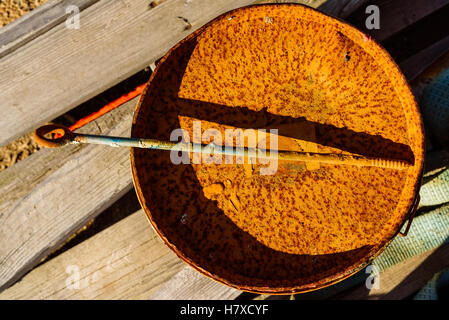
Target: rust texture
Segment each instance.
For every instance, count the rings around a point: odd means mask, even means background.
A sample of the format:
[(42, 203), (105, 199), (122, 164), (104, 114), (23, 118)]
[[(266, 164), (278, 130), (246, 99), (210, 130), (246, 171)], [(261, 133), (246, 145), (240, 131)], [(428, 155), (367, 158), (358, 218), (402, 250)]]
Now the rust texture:
[(279, 149), (294, 151), (352, 154), (402, 160), (414, 164), (406, 170), (321, 164), (311, 165), (282, 161), (275, 176), (262, 176), (257, 173), (261, 164), (207, 165), (172, 165), (168, 152), (132, 149), (131, 156), (134, 181), (140, 201), (154, 228), (166, 243), (179, 257), (202, 273), (218, 281), (243, 290), (268, 293), (296, 293), (317, 289), (340, 280), (358, 270), (379, 253), (396, 234), (406, 218), (418, 190), (423, 164), (424, 143), (422, 123), (416, 102), (405, 79), (386, 51), (359, 31), (345, 23), (303, 6), (285, 4), (253, 6), (237, 9), (217, 18), (175, 46), (161, 61), (151, 78), (137, 107), (132, 129), (132, 136), (168, 140), (173, 129), (184, 127), (192, 136), (192, 120), (202, 119), (202, 131), (212, 128), (279, 128)]

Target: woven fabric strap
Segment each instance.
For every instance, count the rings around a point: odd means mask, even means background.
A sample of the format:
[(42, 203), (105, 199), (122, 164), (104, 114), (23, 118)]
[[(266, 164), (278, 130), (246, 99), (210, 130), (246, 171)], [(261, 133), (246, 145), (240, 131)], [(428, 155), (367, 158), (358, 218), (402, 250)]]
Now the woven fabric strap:
[(413, 221), (412, 225), (406, 237), (396, 237), (390, 244), (377, 258), (373, 260), (373, 263), (381, 272), (400, 262), (428, 251), (437, 248), (442, 245), (449, 242), (449, 205), (446, 205), (421, 216), (416, 217)]
[(420, 204), (422, 206), (432, 206), (441, 204), (449, 202), (449, 169), (447, 169), (441, 173), (433, 179), (428, 182), (421, 187), (420, 194), (420, 199), (421, 197)]

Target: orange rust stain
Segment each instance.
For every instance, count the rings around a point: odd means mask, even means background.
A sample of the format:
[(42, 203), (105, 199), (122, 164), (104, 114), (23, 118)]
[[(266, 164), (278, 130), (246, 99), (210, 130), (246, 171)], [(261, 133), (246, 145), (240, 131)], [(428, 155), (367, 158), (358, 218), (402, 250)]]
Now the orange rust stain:
[[(261, 165), (197, 164), (178, 166), (172, 164), (166, 152), (134, 149), (132, 155), (137, 191), (152, 224), (166, 242), (186, 262), (214, 279), (244, 290), (260, 292), (300, 292), (323, 286), (353, 271), (384, 247), (401, 225), (416, 194), (422, 169), (423, 153), (423, 139), (422, 126), (416, 103), (404, 78), (388, 54), (373, 41), (364, 41), (364, 35), (350, 26), (310, 9), (295, 5), (264, 5), (241, 9), (225, 14), (184, 41), (163, 59), (136, 111), (132, 132), (132, 136), (168, 139), (171, 130), (182, 126), (192, 136), (192, 120), (202, 119), (202, 132), (209, 128), (216, 128), (224, 135), (225, 128), (279, 129), (279, 149), (356, 154), (406, 160), (416, 164), (405, 172), (379, 168), (281, 162), (276, 175), (264, 176), (258, 174)], [(225, 189), (209, 198), (208, 185), (221, 184)], [(187, 210), (189, 214), (188, 224), (178, 222)]]
[(212, 184), (203, 188), (203, 192), (206, 198), (210, 199), (217, 196), (224, 191), (224, 187), (222, 183), (216, 183)]

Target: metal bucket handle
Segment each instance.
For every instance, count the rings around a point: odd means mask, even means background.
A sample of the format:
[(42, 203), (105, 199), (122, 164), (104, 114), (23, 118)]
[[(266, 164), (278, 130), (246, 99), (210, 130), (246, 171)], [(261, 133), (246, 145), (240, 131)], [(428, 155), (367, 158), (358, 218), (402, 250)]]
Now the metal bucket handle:
[(408, 219), (408, 221), (406, 228), (403, 232), (401, 231), (399, 233), (399, 235), (403, 237), (407, 236), (408, 233), (415, 215), (417, 211), (420, 200), (420, 198), (419, 193), (415, 198), (414, 202), (408, 216), (408, 218), (401, 226), (400, 229), (401, 230), (405, 223)]

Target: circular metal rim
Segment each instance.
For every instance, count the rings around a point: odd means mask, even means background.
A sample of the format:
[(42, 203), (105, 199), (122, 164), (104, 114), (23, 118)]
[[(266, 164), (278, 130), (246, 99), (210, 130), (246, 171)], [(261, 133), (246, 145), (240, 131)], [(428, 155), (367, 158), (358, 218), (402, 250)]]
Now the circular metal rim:
[[(375, 49), (385, 57), (385, 62), (389, 64), (393, 72), (402, 77), (401, 82), (409, 94), (409, 102), (415, 106), (415, 110), (411, 110), (414, 114), (418, 116), (418, 129), (422, 138), (419, 147), (422, 152), (419, 163), (415, 161), (415, 166), (418, 166), (418, 177), (413, 186), (413, 198), (409, 200), (400, 225), (394, 232), (391, 237), (387, 239), (371, 250), (359, 261), (365, 261), (347, 268), (342, 272), (325, 278), (310, 284), (282, 288), (245, 286), (237, 285), (217, 275), (213, 274), (199, 266), (181, 252), (165, 237), (152, 220), (149, 208), (145, 204), (145, 198), (139, 184), (135, 162), (134, 148), (130, 148), (130, 154), (133, 182), (140, 203), (153, 229), (170, 249), (183, 261), (196, 270), (211, 279), (217, 282), (243, 291), (260, 294), (269, 294), (280, 295), (304, 293), (321, 289), (340, 282), (363, 269), (368, 265), (385, 249), (398, 234), (410, 215), (413, 208), (413, 204), (419, 193), (420, 184), (423, 177), (425, 144), (423, 123), (418, 104), (405, 77), (397, 64), (383, 46), (373, 40), (369, 42), (378, 48)], [(171, 53), (181, 46), (187, 41), (199, 35), (207, 28), (220, 20), (225, 16), (244, 10), (250, 9), (254, 7), (289, 6), (300, 7), (305, 10), (324, 16), (328, 19), (334, 20), (352, 32), (357, 33), (367, 38), (371, 39), (364, 33), (342, 19), (326, 14), (315, 9), (301, 4), (291, 3), (273, 3), (271, 4), (261, 4), (245, 6), (223, 13), (192, 33), (172, 47), (160, 60), (145, 87), (140, 97), (135, 109), (132, 125), (132, 132), (148, 89), (160, 68), (163, 63)]]

